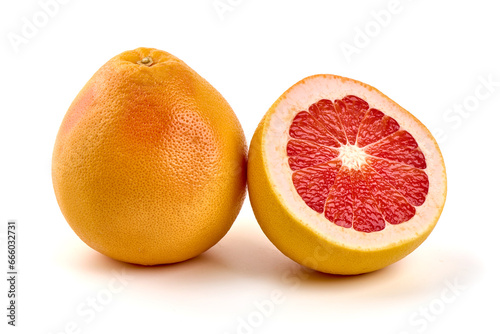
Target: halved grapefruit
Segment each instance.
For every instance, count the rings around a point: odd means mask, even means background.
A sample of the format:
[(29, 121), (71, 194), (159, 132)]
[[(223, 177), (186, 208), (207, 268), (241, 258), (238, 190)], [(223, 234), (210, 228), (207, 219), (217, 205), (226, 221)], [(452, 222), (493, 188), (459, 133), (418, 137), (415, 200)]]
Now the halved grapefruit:
[(444, 206), (446, 195), (446, 173), (443, 159), (437, 143), (426, 127), (412, 115), (375, 88), (355, 80), (333, 75), (315, 75), (302, 80), (290, 88), (273, 104), (260, 123), (253, 137), (249, 151), (248, 174), (249, 195), (255, 215), (263, 231), (279, 250), (298, 263), (322, 272), (338, 274), (358, 274), (380, 269), (401, 259), (417, 248), (430, 234), (437, 222)]

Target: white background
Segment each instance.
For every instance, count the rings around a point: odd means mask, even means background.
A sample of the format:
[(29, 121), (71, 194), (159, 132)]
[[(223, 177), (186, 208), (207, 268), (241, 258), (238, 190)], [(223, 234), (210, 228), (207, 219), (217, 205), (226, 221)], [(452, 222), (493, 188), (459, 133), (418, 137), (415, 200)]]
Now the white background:
[[(499, 9), (492, 0), (461, 1), (401, 0), (395, 9), (390, 0), (362, 1), (311, 1), (220, 0), (229, 7), (223, 12), (216, 11), (213, 0), (185, 1), (124, 1), (70, 0), (53, 10), (49, 18), (36, 0), (1, 1), (0, 163), (1, 278), (6, 271), (5, 225), (8, 219), (19, 220), (19, 270), (18, 327), (13, 329), (6, 325), (7, 286), (4, 278), (0, 284), (1, 332), (38, 333), (310, 333), (498, 333), (499, 266), (498, 163), (500, 87)], [(199, 257), (184, 263), (146, 268), (113, 261), (87, 247), (69, 228), (58, 208), (52, 189), (50, 170), (52, 148), (58, 128), (71, 101), (95, 71), (115, 54), (141, 46), (156, 47), (178, 56), (215, 86), (229, 101), (243, 125), (248, 143), (261, 117), (282, 92), (302, 78), (316, 73), (331, 73), (358, 79), (380, 89), (426, 124), (439, 139), (448, 170), (448, 200), (436, 229), (421, 247), (405, 259), (378, 272), (354, 277), (332, 276), (305, 270), (281, 254), (265, 237), (254, 218), (248, 200), (229, 233), (217, 245)], [(376, 13), (390, 9), (394, 12), (377, 24)], [(23, 29), (28, 21), (40, 25), (36, 32)], [(341, 50), (349, 45), (357, 50), (349, 57)], [(17, 46), (11, 42), (13, 38), (26, 38)], [(98, 311), (92, 311), (91, 300), (96, 298)], [(360, 31), (367, 31), (368, 37), (363, 39)], [(122, 273), (121, 281), (116, 281), (116, 273)], [(487, 79), (497, 84), (485, 85)]]

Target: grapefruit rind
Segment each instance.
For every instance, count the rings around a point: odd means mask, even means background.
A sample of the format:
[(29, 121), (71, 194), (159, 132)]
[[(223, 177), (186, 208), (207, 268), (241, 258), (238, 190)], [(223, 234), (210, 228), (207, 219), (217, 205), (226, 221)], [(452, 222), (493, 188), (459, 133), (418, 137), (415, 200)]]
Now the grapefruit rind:
[[(285, 92), (271, 107), (260, 123), (253, 137), (249, 152), (248, 179), (250, 199), (256, 217), (265, 234), (283, 253), (298, 262), (314, 269), (330, 273), (347, 274), (354, 274), (376, 270), (397, 261), (410, 253), (426, 239), (436, 224), (443, 208), (446, 196), (446, 173), (443, 159), (437, 143), (425, 126), (407, 111), (376, 89), (358, 81), (333, 75), (316, 75), (304, 79)], [(429, 190), (425, 202), (416, 208), (416, 215), (408, 221), (397, 225), (386, 224), (385, 228), (381, 231), (371, 233), (361, 232), (334, 224), (325, 218), (323, 214), (316, 212), (307, 206), (294, 187), (292, 180), (292, 171), (288, 163), (286, 147), (290, 139), (289, 128), (296, 114), (322, 99), (336, 100), (352, 94), (358, 96), (367, 102), (371, 107), (380, 110), (397, 121), (402, 128), (413, 135), (426, 158), (427, 166), (425, 170), (429, 178)]]

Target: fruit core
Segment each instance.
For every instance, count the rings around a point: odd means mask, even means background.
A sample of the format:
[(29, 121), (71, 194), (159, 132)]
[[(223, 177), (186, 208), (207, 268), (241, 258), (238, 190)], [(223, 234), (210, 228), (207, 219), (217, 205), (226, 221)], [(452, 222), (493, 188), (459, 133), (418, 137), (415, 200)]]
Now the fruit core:
[(366, 162), (366, 154), (362, 149), (355, 145), (346, 144), (348, 145), (342, 145), (339, 149), (339, 157), (342, 162), (342, 165), (350, 169), (355, 169), (359, 170)]
[(425, 171), (426, 167), (425, 157), (412, 135), (401, 127), (397, 121), (379, 110), (370, 107), (366, 101), (354, 95), (349, 95), (334, 101), (323, 99), (318, 101), (296, 115), (289, 129), (290, 138), (287, 144), (288, 162), (292, 172), (292, 179), (295, 189), (306, 205), (336, 225), (367, 233), (384, 230), (387, 223), (395, 225), (409, 221), (416, 213), (416, 208), (424, 203), (429, 189), (429, 180)]

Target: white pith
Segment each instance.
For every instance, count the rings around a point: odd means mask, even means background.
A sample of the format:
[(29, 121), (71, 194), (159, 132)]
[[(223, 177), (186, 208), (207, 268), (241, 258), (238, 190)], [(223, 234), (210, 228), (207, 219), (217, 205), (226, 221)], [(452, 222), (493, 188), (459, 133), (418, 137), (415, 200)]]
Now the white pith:
[[(298, 221), (316, 231), (333, 243), (356, 249), (378, 249), (387, 247), (393, 244), (408, 241), (427, 231), (436, 220), (444, 203), (446, 190), (446, 178), (444, 164), (438, 147), (427, 129), (406, 111), (379, 92), (369, 88), (358, 82), (338, 77), (322, 76), (310, 77), (306, 82), (295, 86), (276, 104), (274, 113), (270, 115), (264, 127), (263, 136), (264, 161), (267, 167), (271, 183), (281, 201)], [(355, 95), (366, 101), (371, 108), (375, 108), (394, 118), (403, 130), (407, 130), (415, 139), (426, 158), (427, 167), (425, 171), (429, 178), (429, 191), (423, 205), (416, 207), (416, 215), (410, 220), (398, 225), (387, 223), (383, 231), (367, 233), (357, 231), (352, 228), (343, 228), (327, 220), (323, 213), (318, 213), (307, 206), (294, 187), (292, 180), (292, 172), (288, 164), (286, 146), (290, 139), (289, 130), (292, 121), (297, 113), (307, 109), (312, 104), (322, 99), (337, 100), (347, 95)], [(348, 145), (340, 148), (342, 162), (353, 168), (358, 168), (365, 160), (365, 154), (362, 149)]]
[(353, 145), (348, 144), (346, 145), (342, 145), (339, 149), (339, 157), (342, 161), (342, 165), (348, 167), (346, 168), (358, 170), (366, 163), (366, 159), (367, 155), (362, 148), (357, 147), (359, 146)]

